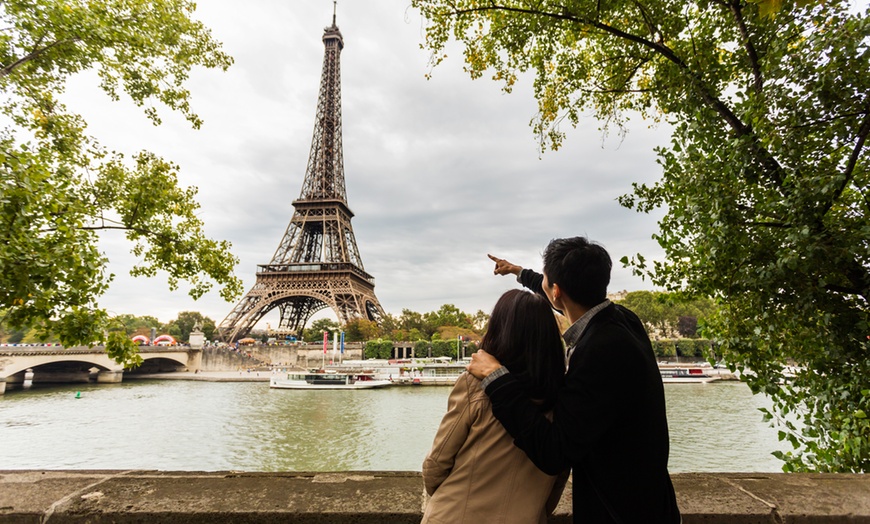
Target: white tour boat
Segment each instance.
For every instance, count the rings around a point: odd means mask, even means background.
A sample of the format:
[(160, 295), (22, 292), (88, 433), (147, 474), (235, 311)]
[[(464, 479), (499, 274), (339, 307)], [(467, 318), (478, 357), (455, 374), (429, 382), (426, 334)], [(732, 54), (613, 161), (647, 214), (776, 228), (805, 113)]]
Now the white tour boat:
[(342, 363), (343, 368), (337, 368), (337, 372), (346, 372), (347, 370), (364, 369), (373, 373), (375, 379), (386, 380), (397, 385), (453, 385), (458, 377), (466, 370), (467, 361), (456, 362), (447, 357), (437, 357), (433, 358), (407, 359), (393, 359), (389, 360), (371, 359), (356, 361), (346, 361)]
[(722, 377), (712, 375), (707, 373), (705, 369), (701, 367), (666, 367), (658, 366), (663, 383), (706, 383), (718, 380)]
[(373, 373), (342, 373), (330, 371), (318, 371), (305, 372), (289, 372), (285, 378), (273, 377), (270, 381), (270, 388), (285, 389), (368, 389), (385, 387), (391, 385), (390, 380), (375, 380)]

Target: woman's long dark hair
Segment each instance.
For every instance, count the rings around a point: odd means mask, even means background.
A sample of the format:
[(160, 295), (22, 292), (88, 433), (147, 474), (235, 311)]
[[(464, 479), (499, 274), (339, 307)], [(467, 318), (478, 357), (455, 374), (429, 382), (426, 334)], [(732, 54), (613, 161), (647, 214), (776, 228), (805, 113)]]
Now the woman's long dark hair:
[(479, 347), (497, 358), (512, 374), (525, 383), (530, 396), (541, 401), (548, 408), (553, 405), (557, 390), (561, 386), (565, 371), (565, 358), (562, 340), (558, 325), (548, 300), (540, 295), (517, 289), (505, 292), (499, 299), (493, 309), (486, 332)]

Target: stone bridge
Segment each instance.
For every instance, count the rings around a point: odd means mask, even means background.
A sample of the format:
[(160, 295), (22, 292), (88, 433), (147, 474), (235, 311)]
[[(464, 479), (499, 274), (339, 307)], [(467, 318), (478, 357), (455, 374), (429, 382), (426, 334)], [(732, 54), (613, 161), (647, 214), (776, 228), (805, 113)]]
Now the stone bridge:
[[(0, 394), (5, 393), (6, 385), (15, 386), (42, 383), (98, 382), (103, 383), (121, 382), (125, 369), (109, 357), (102, 346), (65, 348), (61, 346), (38, 345), (36, 346), (0, 346)], [(154, 373), (184, 370), (189, 371), (196, 371), (200, 369), (202, 361), (202, 349), (188, 346), (140, 346), (140, 354), (144, 360), (143, 365), (127, 373)]]

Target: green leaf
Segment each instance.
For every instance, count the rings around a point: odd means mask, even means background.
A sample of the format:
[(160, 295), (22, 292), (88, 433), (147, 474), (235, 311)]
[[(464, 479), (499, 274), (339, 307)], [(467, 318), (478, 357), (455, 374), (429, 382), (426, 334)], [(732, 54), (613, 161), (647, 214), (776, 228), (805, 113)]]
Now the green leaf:
[[(241, 294), (241, 282), (232, 274), (237, 258), (228, 255), (230, 244), (209, 239), (197, 214), (196, 190), (179, 186), (177, 174), (179, 167), (145, 151), (131, 158), (102, 148), (96, 138), (86, 135), (86, 122), (75, 110), (76, 98), (69, 98), (69, 107), (59, 100), (69, 80), (82, 71), (95, 71), (101, 79), (101, 88), (114, 100), (121, 89), (156, 122), (158, 109), (179, 112), (196, 128), (201, 120), (192, 110), (185, 83), (193, 70), (201, 67), (225, 69), (233, 62), (203, 24), (192, 17), (196, 5), (187, 0), (108, 0), (96, 2), (0, 1), (4, 30), (0, 39), (2, 104), (0, 110), (7, 123), (0, 132), (0, 215), (5, 219), (0, 234), (0, 304), (6, 325), (16, 329), (33, 328), (68, 345), (92, 344), (103, 340), (108, 316), (96, 303), (112, 281), (96, 230), (106, 227), (106, 217), (119, 217), (119, 227), (131, 242), (133, 252), (145, 254), (136, 272), (146, 275), (167, 272), (170, 286), (182, 280), (191, 284), (191, 295), (198, 298), (214, 284), (221, 285), (221, 295), (230, 300)], [(110, 341), (109, 352), (126, 362), (132, 362), (129, 349), (119, 341)]]
[[(619, 260), (660, 289), (714, 299), (721, 306), (704, 318), (704, 333), (716, 340), (718, 356), (741, 371), (749, 387), (770, 397), (773, 423), (781, 424), (780, 440), (790, 442), (795, 450), (779, 455), (786, 471), (870, 471), (870, 428), (864, 414), (870, 386), (870, 357), (868, 296), (870, 219), (865, 190), (870, 186), (866, 146), (866, 100), (870, 98), (870, 63), (865, 54), (870, 35), (868, 11), (844, 2), (753, 0), (747, 3), (652, 1), (640, 9), (633, 2), (576, 2), (461, 0), (411, 0), (427, 20), (425, 47), (438, 58), (454, 38), (465, 53), (467, 69), (474, 79), (489, 69), (503, 82), (528, 72), (539, 108), (531, 126), (542, 147), (559, 148), (566, 136), (559, 123), (577, 124), (584, 117), (597, 118), (603, 130), (628, 131), (629, 115), (667, 123), (671, 147), (659, 147), (655, 182), (635, 182), (619, 204), (659, 218), (655, 238), (662, 254), (624, 257)], [(785, 365), (801, 368), (790, 384), (782, 384)], [(637, 301), (649, 319), (665, 308)], [(848, 439), (849, 453), (841, 452)]]

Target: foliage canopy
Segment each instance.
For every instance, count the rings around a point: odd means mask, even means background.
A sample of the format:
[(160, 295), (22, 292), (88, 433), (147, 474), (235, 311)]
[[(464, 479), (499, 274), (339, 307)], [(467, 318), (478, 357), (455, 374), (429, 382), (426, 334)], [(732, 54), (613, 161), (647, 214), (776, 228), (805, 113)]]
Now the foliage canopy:
[(645, 291), (634, 291), (626, 294), (619, 303), (635, 312), (644, 323), (651, 335), (666, 337), (676, 336), (691, 337), (696, 336), (698, 322), (713, 314), (715, 308), (712, 300), (708, 298), (696, 298), (689, 300), (672, 293)]
[[(218, 282), (221, 295), (229, 301), (241, 294), (241, 283), (231, 272), (237, 260), (229, 252), (230, 244), (206, 237), (197, 214), (196, 189), (179, 187), (176, 166), (146, 150), (127, 158), (122, 153), (109, 151), (85, 133), (86, 122), (60, 100), (67, 81), (73, 75), (88, 70), (96, 70), (102, 90), (115, 101), (125, 93), (156, 125), (160, 123), (157, 107), (161, 105), (180, 112), (197, 129), (202, 122), (192, 110), (185, 83), (192, 67), (226, 68), (233, 62), (203, 24), (191, 18), (196, 5), (186, 0), (29, 0), (0, 1), (0, 87), (4, 100), (0, 110), (0, 214), (4, 223), (0, 230), (0, 308), (9, 327), (37, 326), (45, 336), (56, 335), (64, 345), (103, 342), (112, 322), (97, 302), (113, 278), (98, 244), (100, 231), (117, 230), (125, 234), (140, 262), (130, 271), (134, 276), (153, 276), (159, 271), (166, 272), (171, 290), (184, 281), (190, 285), (190, 295), (197, 299)], [(123, 361), (132, 347), (115, 347), (113, 351)]]
[[(633, 113), (667, 124), (673, 129), (671, 146), (657, 151), (663, 175), (655, 185), (637, 185), (620, 202), (641, 212), (664, 208), (656, 238), (666, 254), (665, 260), (648, 263), (640, 254), (623, 261), (664, 289), (717, 298), (719, 310), (706, 323), (731, 365), (749, 370), (748, 385), (774, 399), (773, 416), (782, 424), (781, 438), (792, 442), (795, 450), (781, 455), (786, 470), (870, 471), (870, 359), (868, 301), (870, 297), (870, 237), (867, 138), (870, 133), (870, 24), (866, 5), (860, 11), (846, 1), (704, 0), (700, 1), (648, 0), (411, 0), (429, 21), (425, 38), (435, 64), (443, 60), (446, 43), (455, 38), (464, 48), (466, 68), (474, 79), (490, 70), (507, 92), (525, 71), (532, 72), (539, 112), (532, 123), (543, 147), (561, 146), (560, 122), (577, 123), (581, 114), (591, 112), (607, 125), (622, 126)], [(778, 385), (785, 365), (796, 364), (803, 370), (789, 386)]]

